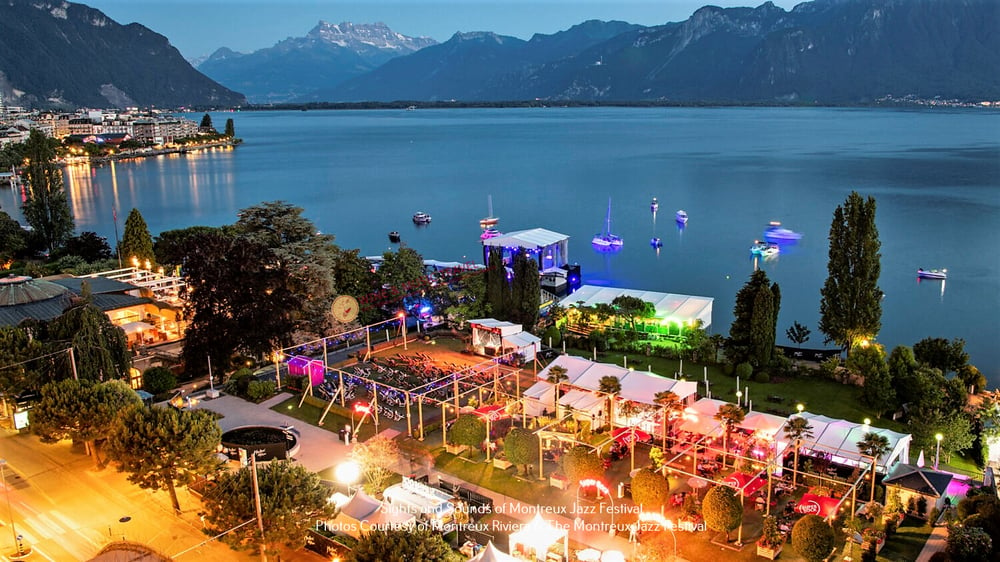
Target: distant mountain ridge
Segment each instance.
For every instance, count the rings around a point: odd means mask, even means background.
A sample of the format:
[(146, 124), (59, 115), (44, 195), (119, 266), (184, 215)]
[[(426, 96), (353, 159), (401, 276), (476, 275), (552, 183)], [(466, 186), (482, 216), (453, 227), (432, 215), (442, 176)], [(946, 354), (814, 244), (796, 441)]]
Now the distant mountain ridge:
[(7, 104), (37, 107), (217, 106), (230, 107), (247, 103), (243, 95), (222, 86), (195, 70), (164, 37), (137, 23), (122, 26), (99, 11), (81, 4), (47, 0), (0, 0), (0, 89)]
[(374, 69), (393, 58), (415, 52), (438, 42), (428, 37), (410, 37), (393, 31), (383, 23), (359, 24), (344, 22), (337, 24), (321, 21), (303, 37), (290, 37), (269, 48), (261, 49), (249, 54), (239, 53), (222, 47), (198, 65), (198, 69), (219, 82), (245, 93), (251, 101), (258, 103), (284, 102), (320, 89), (331, 88), (344, 81)]
[[(437, 101), (441, 100), (486, 101), (537, 99), (558, 100), (709, 102), (720, 103), (866, 103), (887, 95), (1000, 100), (1000, 2), (993, 0), (815, 0), (786, 11), (767, 2), (755, 8), (701, 7), (687, 21), (652, 27), (633, 26), (612, 36), (549, 51), (527, 41), (485, 33), (456, 35), (446, 42), (391, 61), (381, 67), (307, 99), (311, 101)], [(575, 28), (562, 32), (578, 40), (583, 31)]]

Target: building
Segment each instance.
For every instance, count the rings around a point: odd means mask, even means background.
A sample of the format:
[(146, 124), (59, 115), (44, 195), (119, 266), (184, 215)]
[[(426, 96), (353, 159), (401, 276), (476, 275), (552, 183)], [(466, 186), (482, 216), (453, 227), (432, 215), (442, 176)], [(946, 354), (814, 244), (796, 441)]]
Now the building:
[(536, 336), (523, 330), (522, 325), (490, 318), (488, 319), (478, 319), (468, 321), (472, 331), (472, 345), (474, 352), (482, 355), (495, 356), (515, 352), (519, 354), (524, 362), (533, 360), (540, 346), (541, 340)]
[[(909, 464), (900, 463), (894, 469), (890, 475), (883, 480), (887, 493), (894, 490), (899, 493), (901, 503), (910, 515), (923, 519), (927, 519), (934, 508), (941, 510), (947, 504), (951, 502), (948, 490), (954, 478), (952, 474)], [(924, 509), (920, 510), (921, 504)]]
[(541, 277), (541, 288), (556, 295), (564, 295), (580, 286), (581, 280), (581, 271), (578, 264), (570, 264), (568, 253), (569, 236), (541, 228), (536, 228), (508, 233), (483, 240), (484, 264), (488, 265), (490, 251), (494, 248), (501, 249), (504, 262), (508, 267), (512, 264), (514, 254), (520, 251), (524, 251), (537, 262)]

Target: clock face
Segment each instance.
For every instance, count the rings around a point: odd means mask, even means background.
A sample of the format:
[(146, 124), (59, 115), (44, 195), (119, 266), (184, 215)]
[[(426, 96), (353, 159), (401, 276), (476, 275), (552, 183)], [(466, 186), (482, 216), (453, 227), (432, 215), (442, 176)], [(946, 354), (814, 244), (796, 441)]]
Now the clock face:
[(345, 323), (353, 321), (358, 315), (358, 302), (354, 297), (347, 295), (342, 295), (337, 297), (332, 304), (331, 311), (335, 319), (340, 322)]

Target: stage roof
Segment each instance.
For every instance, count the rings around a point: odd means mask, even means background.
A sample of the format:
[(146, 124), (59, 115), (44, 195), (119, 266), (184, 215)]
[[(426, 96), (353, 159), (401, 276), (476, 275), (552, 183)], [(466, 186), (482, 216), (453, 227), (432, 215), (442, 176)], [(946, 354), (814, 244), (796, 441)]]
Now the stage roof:
[(535, 229), (524, 230), (507, 233), (503, 235), (482, 241), (485, 246), (498, 247), (535, 249), (550, 246), (568, 240), (569, 236), (551, 231), (541, 228), (533, 228)]

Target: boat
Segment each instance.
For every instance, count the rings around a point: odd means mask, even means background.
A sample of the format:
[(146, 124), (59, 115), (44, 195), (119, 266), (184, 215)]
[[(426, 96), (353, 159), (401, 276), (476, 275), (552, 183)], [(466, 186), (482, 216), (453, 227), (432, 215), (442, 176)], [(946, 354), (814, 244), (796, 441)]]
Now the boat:
[(918, 278), (925, 279), (939, 279), (943, 280), (947, 278), (947, 269), (935, 269), (925, 270), (921, 268), (918, 268), (917, 273)]
[(683, 210), (678, 210), (675, 215), (675, 218), (677, 222), (682, 224), (686, 224), (688, 220), (688, 214)]
[(620, 236), (610, 233), (611, 225), (611, 200), (609, 197), (608, 209), (607, 213), (605, 230), (601, 233), (596, 234), (592, 240), (593, 246), (604, 249), (615, 249), (623, 246), (623, 240)]
[(651, 203), (650, 207), (652, 213), (656, 213), (658, 210), (659, 205), (656, 197), (653, 197)]
[(488, 198), (488, 209), (489, 213), (487, 217), (484, 218), (479, 221), (480, 227), (485, 230), (495, 226), (499, 223), (499, 218), (493, 216), (492, 198), (491, 194)]
[(657, 237), (653, 237), (650, 241), (650, 245), (655, 248), (659, 248), (662, 247), (662, 243), (661, 239)]
[(414, 214), (412, 218), (413, 222), (417, 224), (426, 224), (430, 223), (432, 219), (430, 215), (426, 213), (421, 211)]
[(776, 244), (768, 242), (762, 242), (759, 240), (753, 240), (753, 246), (750, 246), (750, 253), (766, 257), (775, 256), (781, 252), (781, 248)]
[(392, 231), (388, 233), (389, 242), (394, 243), (398, 243), (401, 241), (401, 237), (398, 231)]
[(495, 228), (490, 227), (485, 229), (480, 236), (480, 240), (485, 240), (503, 235), (499, 230)]
[(802, 234), (782, 227), (780, 222), (776, 221), (771, 221), (764, 232), (764, 237), (770, 241), (795, 241), (801, 239)]

